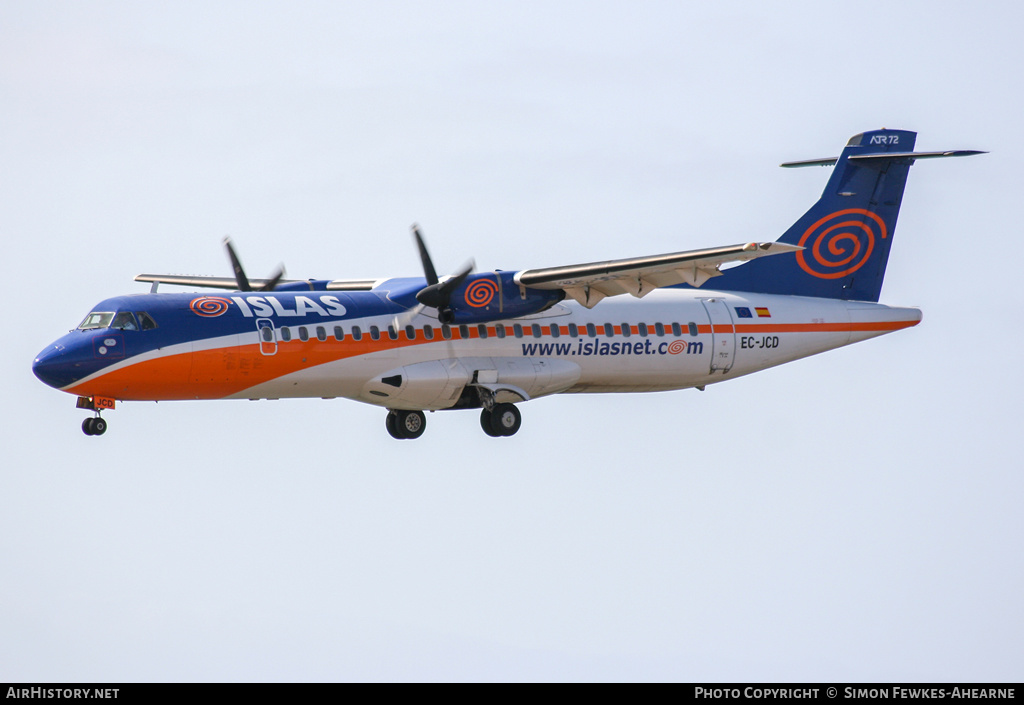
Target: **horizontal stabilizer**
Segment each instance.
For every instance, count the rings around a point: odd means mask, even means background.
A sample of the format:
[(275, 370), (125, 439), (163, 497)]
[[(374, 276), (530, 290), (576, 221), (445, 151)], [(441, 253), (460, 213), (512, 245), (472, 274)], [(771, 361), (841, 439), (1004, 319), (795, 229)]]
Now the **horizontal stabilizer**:
[[(913, 160), (934, 158), (971, 156), (988, 152), (977, 150), (949, 150), (951, 151), (927, 152), (893, 152), (853, 155), (849, 156), (849, 160), (864, 161), (878, 161), (902, 159), (908, 159)], [(811, 166), (833, 166), (838, 161), (838, 157), (786, 162), (779, 165), (785, 168), (793, 168)]]

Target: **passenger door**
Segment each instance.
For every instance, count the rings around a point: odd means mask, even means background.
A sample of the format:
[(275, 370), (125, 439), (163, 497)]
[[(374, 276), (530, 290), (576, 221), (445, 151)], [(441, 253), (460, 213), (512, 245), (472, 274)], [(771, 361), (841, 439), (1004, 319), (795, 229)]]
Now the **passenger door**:
[(274, 324), (272, 319), (260, 318), (256, 320), (256, 325), (259, 335), (260, 351), (263, 355), (268, 356), (275, 355), (277, 351), (277, 336)]

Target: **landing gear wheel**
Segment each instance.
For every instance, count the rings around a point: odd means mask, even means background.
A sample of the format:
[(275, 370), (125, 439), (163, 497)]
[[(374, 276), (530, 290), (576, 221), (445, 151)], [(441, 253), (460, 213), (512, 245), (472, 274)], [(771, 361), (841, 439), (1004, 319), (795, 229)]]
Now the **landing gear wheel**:
[(521, 423), (521, 414), (514, 404), (504, 403), (494, 405), (491, 411), (491, 426), (495, 436), (512, 436), (520, 429)]
[(491, 437), (497, 437), (501, 434), (496, 433), (493, 427), (492, 412), (486, 408), (481, 411), (480, 420), (481, 427), (486, 434)]
[(386, 428), (391, 437), (400, 440), (404, 438), (400, 433), (397, 424), (397, 412), (393, 410), (389, 410), (386, 419)]
[(84, 420), (82, 424), (82, 429), (85, 434), (90, 436), (97, 435), (95, 436), (103, 435), (107, 429), (107, 422), (100, 417), (89, 417)]
[(425, 415), (420, 411), (390, 410), (386, 419), (386, 428), (392, 437), (398, 439), (417, 439), (425, 432), (426, 420)]

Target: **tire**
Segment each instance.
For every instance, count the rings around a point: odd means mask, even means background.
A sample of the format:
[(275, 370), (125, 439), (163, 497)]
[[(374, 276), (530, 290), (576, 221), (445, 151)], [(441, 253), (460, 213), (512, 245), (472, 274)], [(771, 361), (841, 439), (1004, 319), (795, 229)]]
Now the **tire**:
[(426, 425), (426, 418), (422, 411), (398, 411), (396, 417), (396, 427), (404, 439), (415, 439), (420, 437), (424, 433)]
[(82, 430), (85, 435), (90, 436), (94, 435), (93, 429), (93, 425), (94, 417), (89, 417), (84, 419), (82, 425)]
[(485, 408), (481, 411), (480, 420), (481, 427), (486, 434), (491, 437), (497, 437), (498, 435), (494, 430), (492, 425), (493, 421), (491, 412)]
[(392, 438), (401, 440), (405, 438), (400, 432), (400, 430), (397, 424), (397, 412), (389, 409), (386, 419), (386, 429)]
[(512, 436), (521, 428), (521, 414), (514, 404), (504, 403), (494, 405), (491, 411), (491, 426), (496, 436)]
[(100, 417), (93, 418), (92, 429), (92, 434), (98, 436), (103, 435), (107, 429), (108, 424), (104, 419)]

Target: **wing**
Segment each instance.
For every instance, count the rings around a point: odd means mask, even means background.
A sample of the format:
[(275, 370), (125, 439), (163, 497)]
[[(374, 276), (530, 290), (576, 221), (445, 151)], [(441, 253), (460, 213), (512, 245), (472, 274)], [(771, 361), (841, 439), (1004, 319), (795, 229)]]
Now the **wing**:
[[(173, 275), (141, 274), (134, 277), (135, 281), (152, 283), (155, 285), (160, 283), (183, 286), (222, 289), (233, 291), (239, 291), (239, 286), (236, 279), (232, 277)], [(315, 289), (322, 288), (326, 290), (349, 291), (364, 291), (371, 290), (380, 280), (338, 280), (322, 282), (323, 286), (318, 286), (321, 282), (312, 283), (302, 280), (294, 280), (282, 279), (277, 282), (275, 290)], [(254, 289), (259, 289), (272, 280), (266, 279), (250, 279), (249, 282)]]
[(805, 248), (785, 243), (764, 242), (635, 258), (549, 268), (524, 270), (515, 275), (515, 282), (521, 286), (538, 289), (560, 289), (587, 308), (591, 308), (604, 298), (628, 293), (639, 298), (657, 288), (681, 284), (698, 287), (712, 277), (721, 275), (720, 265), (731, 262), (742, 262), (766, 256), (794, 252)]

